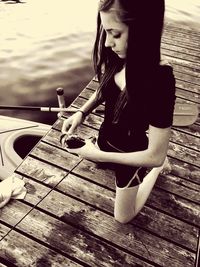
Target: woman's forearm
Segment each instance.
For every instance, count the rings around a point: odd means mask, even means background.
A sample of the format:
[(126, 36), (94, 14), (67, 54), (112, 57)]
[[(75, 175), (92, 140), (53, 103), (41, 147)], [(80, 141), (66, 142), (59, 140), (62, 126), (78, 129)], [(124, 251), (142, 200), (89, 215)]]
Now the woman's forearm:
[(108, 162), (113, 163), (126, 165), (136, 167), (134, 166), (149, 167), (158, 167), (162, 165), (166, 156), (166, 152), (162, 152), (162, 156), (154, 153), (147, 149), (142, 151), (124, 153), (112, 152), (107, 152), (101, 151), (100, 155), (99, 156), (99, 161), (102, 162)]
[(80, 109), (80, 110), (84, 112), (86, 116), (90, 113), (99, 105), (104, 101), (100, 99), (99, 98), (96, 91), (93, 94), (88, 100)]
[(162, 165), (167, 155), (167, 152), (168, 148), (171, 129), (169, 126), (169, 128), (165, 128), (163, 129), (154, 127), (150, 125), (149, 128), (149, 142), (148, 146), (146, 150), (126, 153), (106, 152), (101, 151), (100, 155), (99, 160), (103, 162), (110, 162), (132, 166), (151, 167), (158, 167)]

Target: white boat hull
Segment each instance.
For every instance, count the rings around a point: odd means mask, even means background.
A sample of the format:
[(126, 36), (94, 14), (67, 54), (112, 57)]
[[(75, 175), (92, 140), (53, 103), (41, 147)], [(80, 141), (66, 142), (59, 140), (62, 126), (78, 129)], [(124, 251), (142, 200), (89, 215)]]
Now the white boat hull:
[(31, 121), (20, 119), (4, 116), (0, 116), (0, 181), (6, 178), (12, 174), (16, 168), (21, 163), (23, 159), (20, 155), (15, 149), (15, 143), (20, 139), (28, 136), (33, 137), (38, 137), (38, 140), (45, 135), (51, 126), (49, 125)]

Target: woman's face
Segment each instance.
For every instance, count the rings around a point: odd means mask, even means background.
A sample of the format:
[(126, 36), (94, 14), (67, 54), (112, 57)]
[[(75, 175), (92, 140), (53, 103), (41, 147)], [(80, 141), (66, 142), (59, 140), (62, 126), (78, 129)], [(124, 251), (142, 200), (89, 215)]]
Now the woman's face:
[(114, 53), (116, 53), (120, 58), (125, 59), (126, 57), (127, 50), (128, 32), (128, 26), (120, 21), (114, 11), (108, 12), (101, 11), (100, 14), (101, 19), (103, 27), (106, 33), (106, 37), (105, 44), (106, 47), (110, 47)]

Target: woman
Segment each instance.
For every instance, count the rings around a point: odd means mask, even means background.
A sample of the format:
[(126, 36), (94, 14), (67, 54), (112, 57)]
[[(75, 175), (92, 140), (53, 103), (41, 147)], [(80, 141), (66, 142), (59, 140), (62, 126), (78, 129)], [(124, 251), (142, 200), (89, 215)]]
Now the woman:
[[(75, 153), (84, 158), (98, 162), (107, 162), (116, 172), (116, 195), (114, 211), (115, 219), (122, 223), (126, 223), (136, 216), (144, 205), (164, 164), (167, 152), (170, 134), (170, 128), (172, 124), (175, 98), (175, 84), (172, 67), (161, 64), (160, 47), (164, 13), (164, 0), (149, 1), (133, 0), (101, 0), (99, 4), (96, 39), (94, 47), (94, 66), (100, 85), (98, 89), (87, 102), (74, 114), (63, 123), (62, 132), (71, 135), (89, 113), (101, 103), (105, 101), (105, 119), (100, 129), (97, 144), (93, 144), (90, 140), (86, 140), (86, 144), (82, 147), (77, 149), (68, 149), (69, 152)], [(146, 171), (149, 167), (153, 168), (145, 177)], [(146, 134), (148, 129), (148, 139)]]

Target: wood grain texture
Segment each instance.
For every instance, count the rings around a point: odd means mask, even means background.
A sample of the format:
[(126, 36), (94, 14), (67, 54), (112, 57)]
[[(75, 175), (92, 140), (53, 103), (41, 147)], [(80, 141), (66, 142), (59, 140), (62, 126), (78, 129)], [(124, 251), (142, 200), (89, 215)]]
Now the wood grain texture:
[[(113, 172), (104, 165), (82, 159), (75, 155), (69, 154), (60, 144), (60, 137), (63, 120), (70, 116), (70, 111), (54, 123), (49, 131), (29, 154), (16, 170), (13, 176), (24, 180), (27, 190), (27, 194), (24, 200), (11, 200), (0, 212), (0, 266), (35, 266), (39, 267), (48, 266), (89, 266), (110, 267), (117, 266), (149, 267), (153, 266), (194, 267), (199, 253), (200, 203), (200, 146), (200, 117), (194, 124), (187, 127), (172, 127), (168, 156), (172, 169), (170, 174), (160, 174), (153, 190), (146, 204), (136, 218), (126, 225), (122, 225), (115, 221), (113, 217), (115, 194), (115, 177)], [(200, 88), (200, 41), (200, 33), (193, 32), (187, 27), (180, 28), (167, 23), (165, 27), (162, 42), (162, 48), (163, 56), (172, 64), (176, 80), (176, 90), (177, 100), (199, 104)], [(78, 129), (77, 134), (84, 138), (98, 135), (98, 130), (103, 120), (103, 112), (100, 114), (93, 111)], [(72, 104), (72, 108), (80, 108), (99, 86), (97, 79), (93, 78)]]
[[(78, 198), (80, 201), (84, 201), (91, 205), (112, 215), (113, 211), (114, 193), (114, 184), (110, 189), (104, 188), (97, 184), (87, 180), (82, 177), (79, 177), (75, 175), (69, 174), (62, 179), (62, 182), (60, 179), (55, 182), (55, 180), (52, 181), (47, 179), (43, 180), (42, 178), (42, 183), (51, 187), (53, 187), (57, 184), (56, 189), (72, 197)], [(144, 214), (140, 216), (139, 225), (143, 228), (151, 231), (156, 234), (157, 233), (161, 233), (162, 236), (172, 241), (176, 241), (180, 244), (184, 244), (190, 248), (190, 245), (193, 244), (193, 251), (196, 246), (195, 238), (196, 240), (197, 230), (196, 228), (180, 221), (167, 215), (155, 211), (151, 208), (147, 208), (148, 216)], [(32, 175), (32, 168), (36, 168), (41, 169), (41, 167), (45, 167), (45, 170), (47, 173), (51, 171), (52, 166), (48, 164), (44, 165), (44, 163), (40, 164), (36, 159), (30, 158), (25, 162), (29, 161), (28, 165), (24, 163), (19, 170), (20, 171), (27, 175)], [(26, 198), (26, 201), (36, 204), (41, 198), (41, 193), (45, 190), (38, 187), (37, 186), (37, 190), (34, 190), (34, 194), (29, 193)], [(30, 185), (31, 184), (30, 188), (35, 188), (35, 184), (32, 180), (27, 180), (26, 183)], [(33, 177), (41, 182), (41, 175), (37, 172)], [(174, 232), (178, 233), (178, 238), (174, 237)], [(163, 230), (163, 228), (162, 221), (165, 221), (165, 226)], [(184, 235), (186, 237), (183, 239), (179, 237)], [(151, 216), (153, 218), (150, 225), (150, 220)], [(186, 240), (191, 240), (187, 245)], [(137, 224), (137, 220), (133, 222)], [(177, 223), (172, 222), (173, 219)], [(56, 172), (59, 173), (59, 168)], [(183, 229), (185, 229), (183, 234), (182, 231)], [(140, 222), (143, 221), (143, 224)]]
[(36, 241), (32, 240), (31, 236), (30, 238), (29, 238), (22, 234), (15, 231), (12, 231), (8, 236), (1, 241), (0, 258), (4, 258), (7, 264), (4, 266), (13, 266), (9, 264), (14, 264), (21, 267), (33, 266), (42, 267), (46, 266), (57, 267), (62, 267), (64, 266), (69, 267), (82, 266), (82, 265), (69, 259), (66, 255), (64, 256), (53, 250), (44, 246)]

